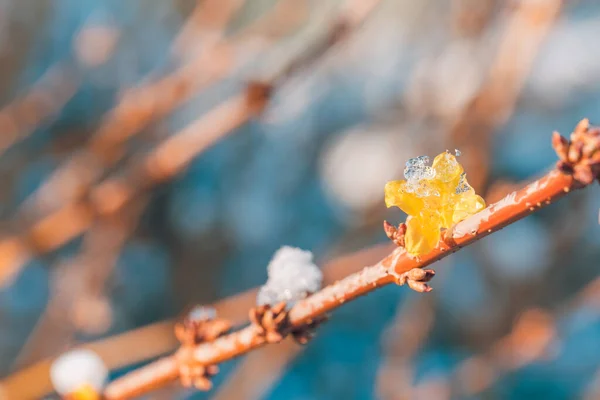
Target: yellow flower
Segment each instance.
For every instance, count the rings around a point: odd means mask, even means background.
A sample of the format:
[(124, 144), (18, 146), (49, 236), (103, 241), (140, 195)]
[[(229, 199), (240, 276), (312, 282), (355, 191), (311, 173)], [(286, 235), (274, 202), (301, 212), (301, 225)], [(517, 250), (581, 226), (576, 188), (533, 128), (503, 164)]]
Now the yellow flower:
[(88, 384), (83, 384), (75, 389), (71, 392), (65, 397), (68, 400), (100, 400), (100, 396), (99, 392), (95, 388)]
[(385, 187), (385, 202), (387, 207), (396, 206), (409, 215), (405, 237), (405, 246), (407, 251), (414, 256), (420, 256), (428, 253), (436, 247), (440, 237), (441, 230), (450, 228), (455, 224), (485, 208), (485, 202), (468, 184), (463, 168), (458, 162), (455, 156), (446, 151), (438, 155), (434, 160), (431, 167), (427, 165), (428, 157), (423, 156), (409, 160), (404, 171), (405, 180), (393, 181), (387, 183)]

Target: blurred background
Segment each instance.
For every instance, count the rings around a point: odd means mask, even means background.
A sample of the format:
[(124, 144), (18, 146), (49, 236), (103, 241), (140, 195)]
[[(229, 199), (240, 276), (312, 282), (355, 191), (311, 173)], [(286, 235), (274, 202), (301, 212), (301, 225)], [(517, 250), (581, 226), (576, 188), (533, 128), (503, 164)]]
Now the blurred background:
[[(600, 111), (600, 4), (593, 0), (326, 0), (52, 0), (0, 0), (0, 378), (5, 399), (54, 398), (48, 383), (48, 360), (70, 348), (87, 343), (103, 357), (116, 376), (176, 348), (171, 321), (193, 304), (215, 304), (220, 315), (242, 324), (255, 300), (254, 288), (266, 281), (266, 266), (273, 252), (284, 244), (311, 250), (331, 281), (379, 260), (390, 248), (381, 229), (383, 218), (398, 224), (404, 217), (398, 209), (386, 210), (382, 200), (385, 181), (401, 178), (406, 159), (459, 148), (470, 183), (490, 202), (544, 173), (557, 160), (549, 143), (553, 129), (567, 135), (584, 116), (594, 121)], [(211, 393), (198, 393), (173, 385), (148, 395), (147, 399), (543, 399), (600, 398), (600, 190), (597, 185), (574, 194), (438, 263), (432, 293), (419, 295), (404, 288), (386, 287), (339, 309), (305, 348), (286, 341), (224, 364)]]

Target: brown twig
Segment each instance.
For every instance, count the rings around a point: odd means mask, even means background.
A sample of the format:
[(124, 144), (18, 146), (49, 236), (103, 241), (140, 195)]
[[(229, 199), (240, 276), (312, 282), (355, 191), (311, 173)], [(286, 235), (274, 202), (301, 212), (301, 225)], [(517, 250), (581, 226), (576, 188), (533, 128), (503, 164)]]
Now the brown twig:
[(33, 87), (23, 96), (7, 106), (0, 111), (0, 129), (3, 133), (0, 137), (0, 156), (10, 147), (29, 136), (37, 127), (57, 114), (76, 92), (80, 84), (82, 72), (73, 66), (65, 63), (60, 63), (51, 67)]
[[(91, 349), (100, 355), (110, 369), (117, 369), (136, 363), (155, 358), (161, 355), (171, 352), (177, 348), (177, 342), (173, 334), (174, 326), (173, 321), (162, 321), (101, 340), (86, 344), (82, 347)], [(0, 381), (0, 392), (5, 393), (10, 398), (41, 398), (52, 390), (49, 380), (49, 370), (52, 359), (47, 358), (14, 373)], [(325, 263), (323, 267), (324, 281), (328, 284), (336, 281), (349, 274), (360, 270), (363, 265), (374, 263), (394, 248), (389, 244), (382, 244), (337, 257)], [(212, 305), (219, 315), (225, 315), (233, 325), (241, 325), (247, 321), (248, 309), (254, 303), (258, 292), (255, 288), (218, 301)]]
[(466, 156), (462, 162), (469, 174), (469, 182), (479, 192), (484, 192), (488, 183), (489, 163), (486, 159), (492, 140), (494, 131), (509, 118), (513, 111), (519, 95), (543, 41), (559, 14), (563, 0), (549, 0), (542, 2), (518, 2), (510, 16), (485, 82), (453, 123), (450, 133), (453, 146), (460, 149)]
[(507, 374), (523, 368), (532, 363), (552, 356), (554, 344), (561, 341), (561, 330), (558, 322), (563, 318), (579, 309), (583, 308), (595, 311), (596, 316), (598, 316), (600, 278), (597, 278), (587, 284), (566, 304), (552, 311), (532, 308), (521, 313), (514, 323), (510, 333), (498, 339), (488, 350), (481, 354), (477, 354), (460, 363), (456, 370), (452, 372), (452, 381), (457, 382), (455, 396), (472, 396), (485, 391)]
[[(87, 153), (74, 158), (47, 184), (59, 190), (50, 197), (68, 202), (36, 223), (23, 235), (13, 235), (0, 239), (0, 285), (11, 279), (34, 253), (46, 253), (59, 247), (88, 229), (96, 217), (114, 213), (138, 195), (180, 172), (192, 159), (219, 139), (260, 114), (269, 99), (273, 86), (287, 76), (289, 71), (299, 68), (295, 59), (289, 59), (280, 65), (279, 73), (270, 74), (270, 82), (251, 82), (245, 90), (231, 97), (180, 132), (167, 139), (147, 156), (132, 163), (128, 176), (110, 179), (89, 193), (90, 184), (99, 176), (103, 162), (110, 162), (120, 152), (114, 151), (115, 143), (122, 143), (128, 132), (138, 132), (134, 130), (121, 129), (116, 137), (99, 133), (100, 143), (109, 143), (91, 147), (103, 150), (98, 153), (103, 161), (98, 165), (94, 160), (101, 161), (96, 157), (92, 157)], [(325, 42), (330, 46), (340, 42), (332, 39), (343, 26), (344, 32), (358, 28), (379, 1), (369, 0), (366, 7), (358, 0), (350, 0), (345, 9), (345, 14), (338, 16), (331, 28), (315, 40), (305, 51), (312, 55), (314, 47), (320, 49), (318, 54), (324, 53), (319, 43)], [(57, 197), (57, 193), (68, 193), (66, 198)], [(73, 202), (73, 198), (82, 197), (86, 198)], [(142, 120), (148, 121), (148, 116)], [(312, 56), (306, 61), (313, 60)], [(64, 182), (68, 183), (65, 189)]]
[(140, 218), (147, 199), (142, 199), (131, 207), (94, 225), (84, 237), (80, 254), (68, 259), (57, 269), (58, 273), (54, 280), (52, 295), (44, 312), (20, 352), (14, 365), (18, 368), (45, 357), (55, 355), (57, 350), (67, 347), (73, 340), (76, 330), (101, 331), (107, 329), (111, 319), (110, 313), (101, 308), (99, 313), (90, 308), (90, 304), (101, 305), (106, 281), (111, 275), (121, 249)]
[[(441, 239), (434, 251), (420, 258), (415, 258), (408, 255), (403, 248), (398, 248), (378, 263), (329, 286), (309, 297), (298, 302), (289, 312), (289, 326), (300, 328), (307, 323), (358, 297), (390, 283), (402, 283), (406, 273), (416, 268), (423, 268), (484, 237), (552, 203), (575, 189), (583, 188), (591, 182), (580, 180), (574, 175), (555, 169), (521, 190), (512, 193), (478, 213), (457, 224), (452, 230), (454, 242), (450, 245)], [(209, 343), (201, 344), (195, 347), (193, 355), (196, 362), (203, 365), (217, 364), (229, 359), (242, 355), (269, 342), (262, 329), (254, 324)], [(176, 356), (170, 356), (148, 365), (109, 384), (104, 393), (108, 400), (125, 399), (146, 392), (161, 383), (173, 380), (177, 375)], [(589, 129), (586, 122), (581, 122), (572, 136), (572, 142), (567, 141), (567, 147), (577, 149), (582, 148), (581, 143), (593, 143), (595, 146), (584, 146), (578, 161), (570, 165), (574, 171), (580, 168), (590, 169), (594, 179), (600, 179), (598, 163), (586, 161), (595, 160), (600, 151), (600, 129)], [(559, 155), (561, 149), (555, 146)]]
[(390, 400), (404, 397), (412, 398), (410, 390), (412, 385), (414, 372), (410, 365), (412, 359), (424, 345), (429, 337), (434, 323), (435, 312), (432, 296), (418, 296), (408, 299), (403, 299), (396, 316), (384, 334), (383, 342), (384, 352), (385, 356), (377, 375), (377, 397), (383, 400)]
[[(95, 319), (89, 312), (81, 313), (82, 295), (98, 299), (102, 294), (105, 282), (110, 275), (120, 250), (135, 227), (148, 200), (146, 196), (117, 214), (93, 223), (90, 220), (90, 227), (83, 240), (84, 245), (81, 253), (67, 264), (80, 264), (75, 273), (82, 275), (74, 285), (78, 290), (55, 290), (52, 300), (17, 358), (16, 367), (25, 365), (32, 360), (54, 355), (57, 349), (62, 348), (71, 340), (77, 327), (73, 317), (84, 323), (82, 314), (87, 321)], [(140, 87), (127, 94), (107, 116), (89, 145), (89, 151), (106, 159), (111, 159), (111, 151), (128, 137), (137, 133), (147, 124), (172, 110), (203, 85), (221, 75), (212, 76), (196, 63), (204, 60), (205, 51), (194, 60), (174, 73), (162, 79)], [(222, 37), (228, 22), (243, 2), (238, 0), (210, 1), (199, 4), (178, 36), (176, 42), (194, 35), (196, 40), (203, 39), (205, 43), (211, 34), (218, 37), (220, 46), (234, 47), (235, 41), (226, 42)], [(204, 16), (213, 16), (209, 29), (206, 28)], [(229, 62), (229, 68), (223, 68), (222, 74), (226, 74), (233, 66), (233, 62)], [(140, 101), (143, 97), (157, 101)], [(65, 271), (65, 274), (75, 275), (74, 271)], [(77, 173), (74, 180), (83, 179)], [(73, 314), (74, 305), (80, 305)], [(90, 175), (89, 184), (94, 180)], [(51, 183), (48, 190), (54, 189)], [(157, 97), (156, 92), (162, 93)], [(70, 168), (68, 163), (65, 168)]]
[[(19, 212), (29, 218), (38, 218), (61, 209), (74, 200), (83, 196), (93, 183), (100, 177), (104, 171), (119, 161), (125, 153), (122, 147), (127, 140), (138, 134), (152, 122), (167, 115), (181, 105), (197, 92), (231, 73), (237, 65), (234, 54), (244, 37), (243, 32), (227, 41), (221, 40), (204, 47), (202, 51), (171, 74), (143, 85), (126, 90), (118, 102), (105, 117), (85, 148), (59, 167), (45, 183), (24, 202)], [(210, 11), (216, 4), (211, 1), (198, 6), (204, 11)], [(225, 30), (226, 26), (213, 23), (214, 31)], [(235, 10), (228, 7), (228, 12), (220, 16), (224, 18)], [(225, 24), (226, 20), (219, 19), (219, 23)]]

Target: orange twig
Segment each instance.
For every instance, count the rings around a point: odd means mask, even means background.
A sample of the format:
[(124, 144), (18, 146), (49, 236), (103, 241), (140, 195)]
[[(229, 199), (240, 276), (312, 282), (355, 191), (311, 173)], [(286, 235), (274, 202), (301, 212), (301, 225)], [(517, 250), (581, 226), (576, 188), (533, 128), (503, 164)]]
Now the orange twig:
[[(132, 364), (142, 362), (173, 351), (178, 346), (173, 333), (173, 321), (168, 320), (156, 323), (105, 339), (83, 345), (100, 355), (110, 369), (117, 369)], [(0, 381), (0, 391), (10, 398), (41, 398), (52, 390), (49, 380), (49, 370), (52, 359), (43, 359), (35, 364), (22, 369)], [(383, 244), (338, 257), (325, 263), (322, 269), (325, 282), (330, 283), (360, 269), (362, 265), (369, 264), (374, 262), (389, 252), (392, 248), (392, 244)], [(216, 302), (212, 304), (218, 314), (226, 316), (233, 325), (242, 325), (247, 319), (249, 306), (254, 303), (259, 289), (254, 288)], [(152, 346), (144, 345), (146, 342)]]
[(462, 162), (466, 170), (473, 171), (469, 176), (470, 184), (478, 191), (487, 190), (489, 169), (489, 163), (486, 156), (490, 147), (494, 131), (512, 115), (516, 103), (543, 41), (559, 14), (563, 2), (559, 0), (551, 0), (543, 2), (519, 2), (509, 19), (486, 81), (454, 122), (450, 132), (453, 145), (467, 155)]
[(0, 110), (0, 147), (0, 156), (13, 145), (29, 136), (41, 124), (56, 115), (77, 91), (81, 78), (81, 72), (73, 66), (64, 63), (52, 66), (36, 84), (23, 96), (11, 104)]
[(144, 198), (127, 209), (111, 218), (104, 219), (89, 230), (83, 240), (81, 253), (63, 262), (55, 279), (52, 296), (46, 308), (19, 354), (14, 365), (19, 368), (45, 356), (54, 356), (57, 349), (63, 348), (71, 342), (77, 329), (97, 331), (106, 329), (106, 325), (109, 321), (102, 309), (91, 313), (89, 301), (99, 305), (104, 293), (104, 286), (116, 263), (121, 248), (137, 224), (148, 199)]
[[(347, 302), (387, 284), (402, 282), (408, 272), (416, 268), (423, 268), (472, 243), (552, 203), (575, 189), (582, 188), (593, 182), (583, 173), (573, 175), (567, 172), (588, 169), (595, 180), (600, 178), (600, 129), (588, 129), (587, 121), (583, 120), (571, 136), (572, 142), (554, 138), (553, 143), (561, 159), (559, 167), (519, 191), (513, 192), (498, 202), (457, 224), (451, 230), (452, 240), (440, 240), (436, 249), (421, 258), (413, 258), (402, 248), (398, 248), (378, 263), (329, 286), (296, 304), (289, 312), (289, 329), (300, 328)], [(177, 378), (177, 353), (139, 369), (111, 383), (103, 393), (108, 400), (127, 399), (146, 392), (165, 382), (169, 382)], [(257, 325), (252, 325), (210, 342), (198, 344), (193, 351), (194, 361), (201, 365), (213, 365), (244, 354), (270, 342)], [(565, 150), (562, 146), (567, 146), (566, 154), (571, 155), (568, 149), (576, 149), (577, 153), (572, 156), (565, 156)], [(575, 178), (580, 175), (584, 181)], [(584, 146), (586, 151), (580, 151)]]
[[(218, 18), (209, 25), (218, 39), (215, 43), (208, 43), (197, 55), (171, 74), (144, 85), (127, 90), (119, 101), (105, 117), (91, 139), (87, 147), (58, 168), (52, 175), (22, 206), (21, 213), (40, 218), (85, 195), (96, 180), (101, 177), (104, 171), (118, 162), (124, 154), (123, 145), (130, 138), (138, 134), (152, 122), (166, 116), (187, 101), (195, 94), (233, 72), (242, 63), (235, 57), (250, 32), (266, 19), (270, 21), (271, 13), (242, 30), (232, 37), (225, 39), (222, 34), (225, 30), (227, 21), (238, 6), (234, 4), (218, 4), (218, 2), (207, 2), (202, 4), (201, 11), (214, 16), (216, 11)], [(184, 29), (178, 39), (190, 36), (188, 29)], [(290, 0), (277, 8), (285, 6), (291, 7)], [(286, 27), (290, 30), (294, 28), (293, 24)]]
[[(97, 137), (102, 139), (93, 146), (97, 151), (82, 153), (72, 159), (50, 179), (40, 193), (51, 193), (52, 197), (43, 195), (39, 199), (52, 198), (59, 203), (66, 200), (67, 204), (51, 205), (51, 209), (59, 208), (34, 224), (26, 234), (10, 236), (0, 239), (0, 253), (6, 253), (0, 260), (0, 286), (13, 277), (34, 252), (45, 253), (60, 247), (89, 228), (97, 215), (112, 214), (140, 193), (180, 172), (198, 154), (219, 139), (259, 115), (269, 98), (271, 88), (300, 66), (295, 57), (282, 63), (276, 73), (270, 74), (268, 82), (250, 83), (245, 90), (233, 96), (186, 128), (168, 139), (139, 163), (133, 163), (129, 177), (111, 179), (89, 193), (90, 186), (103, 170), (102, 163), (111, 161), (127, 132), (138, 132), (122, 126), (117, 136), (106, 136), (99, 131)], [(368, 0), (364, 6), (360, 0), (351, 0), (347, 6), (344, 13), (335, 20), (330, 29), (308, 46), (305, 51), (297, 54), (298, 59), (307, 62), (313, 61), (314, 57), (323, 53), (325, 47), (338, 43), (340, 38), (346, 38), (348, 31), (359, 27), (361, 23), (376, 6), (380, 0)], [(133, 120), (140, 119), (148, 123), (148, 115), (141, 117), (134, 113)], [(92, 199), (75, 200), (89, 194)], [(89, 156), (93, 153), (100, 157)], [(105, 132), (117, 132), (110, 129)], [(328, 44), (323, 48), (322, 43)]]

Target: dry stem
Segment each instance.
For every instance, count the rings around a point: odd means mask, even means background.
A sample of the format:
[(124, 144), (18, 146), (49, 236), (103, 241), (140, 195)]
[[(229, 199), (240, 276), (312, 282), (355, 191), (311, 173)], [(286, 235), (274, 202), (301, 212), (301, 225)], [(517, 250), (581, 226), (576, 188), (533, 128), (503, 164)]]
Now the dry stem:
[[(157, 109), (150, 107), (141, 108), (132, 106), (137, 102), (123, 100), (113, 111), (90, 145), (93, 151), (85, 151), (75, 156), (55, 173), (25, 206), (35, 217), (42, 210), (51, 209), (50, 213), (34, 222), (25, 233), (0, 238), (0, 286), (9, 281), (35, 253), (46, 253), (56, 249), (87, 230), (98, 216), (103, 217), (116, 212), (134, 198), (156, 185), (172, 177), (186, 167), (193, 158), (218, 140), (259, 115), (267, 103), (272, 88), (283, 81), (292, 72), (313, 61), (327, 50), (360, 26), (378, 4), (380, 0), (348, 0), (342, 13), (335, 18), (328, 30), (292, 57), (281, 63), (276, 71), (272, 71), (266, 81), (250, 83), (246, 89), (228, 99), (182, 130), (167, 139), (146, 157), (134, 161), (124, 177), (115, 177), (104, 182), (99, 187), (91, 188), (92, 183), (101, 175), (105, 165), (111, 165), (120, 158), (121, 144), (130, 136), (136, 133), (156, 115), (163, 115), (184, 99), (178, 84), (173, 89), (175, 99)], [(44, 200), (53, 198), (52, 207), (43, 207)], [(212, 81), (213, 75), (208, 70), (206, 82)], [(155, 84), (153, 92), (161, 86)]]
[[(584, 187), (591, 182), (582, 182), (570, 174), (554, 169), (551, 172), (522, 189), (512, 193), (478, 213), (457, 224), (452, 230), (452, 240), (440, 240), (436, 249), (422, 258), (412, 258), (400, 247), (376, 264), (324, 288), (320, 291), (296, 304), (289, 312), (289, 324), (293, 327), (300, 328), (343, 304), (389, 283), (402, 283), (405, 277), (405, 273), (415, 268), (423, 268), (472, 243), (548, 205), (567, 194), (572, 190)], [(111, 383), (105, 390), (105, 397), (110, 400), (127, 399), (153, 389), (160, 383), (174, 381), (178, 377), (176, 360), (177, 352), (175, 356), (166, 357), (139, 369)], [(251, 325), (238, 331), (210, 342), (200, 344), (195, 347), (193, 354), (195, 362), (204, 365), (213, 365), (244, 354), (267, 343), (267, 338), (256, 325)], [(588, 130), (588, 122), (584, 120), (578, 125), (572, 138), (578, 141), (566, 144), (577, 149), (582, 138), (594, 143), (596, 147), (587, 149), (588, 156), (600, 154), (599, 130)], [(598, 172), (596, 164), (589, 165), (597, 180)], [(578, 157), (578, 163), (582, 158), (586, 164), (590, 157)], [(574, 167), (581, 165), (576, 163)]]

